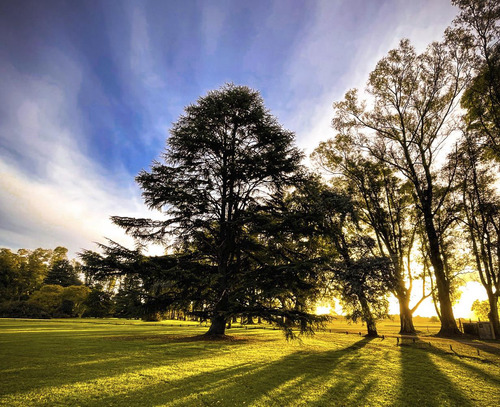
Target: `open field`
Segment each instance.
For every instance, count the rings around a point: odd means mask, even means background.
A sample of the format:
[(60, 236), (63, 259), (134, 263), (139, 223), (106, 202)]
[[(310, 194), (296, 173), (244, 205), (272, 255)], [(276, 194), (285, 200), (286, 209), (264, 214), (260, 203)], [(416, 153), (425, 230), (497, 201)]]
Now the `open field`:
[[(358, 331), (364, 332), (362, 327), (333, 322), (328, 331), (300, 341), (286, 342), (280, 332), (270, 329), (246, 329), (239, 327), (227, 331), (235, 340), (213, 342), (193, 340), (192, 336), (204, 333), (206, 328), (183, 322), (144, 323), (137, 321), (109, 320), (22, 320), (2, 319), (0, 325), (0, 406), (226, 406), (383, 406), (497, 406), (500, 399), (500, 354), (498, 342), (454, 341), (422, 336), (414, 341), (410, 338), (399, 339), (404, 346), (396, 346), (397, 323), (386, 322), (379, 330), (387, 337), (369, 340), (359, 336)], [(436, 326), (429, 326), (429, 334), (435, 331)], [(420, 328), (426, 335), (426, 328)]]

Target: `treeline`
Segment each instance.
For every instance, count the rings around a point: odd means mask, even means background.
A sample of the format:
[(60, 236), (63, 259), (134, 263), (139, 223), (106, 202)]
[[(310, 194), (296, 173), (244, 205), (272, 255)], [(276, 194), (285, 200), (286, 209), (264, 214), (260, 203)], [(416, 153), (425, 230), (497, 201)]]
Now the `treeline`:
[(134, 309), (120, 298), (126, 296), (121, 289), (116, 292), (114, 283), (110, 281), (106, 284), (95, 284), (87, 278), (80, 262), (68, 259), (66, 248), (59, 246), (52, 250), (39, 248), (34, 250), (20, 249), (16, 253), (6, 248), (0, 248), (0, 317), (38, 318), (93, 317), (105, 317), (114, 315), (139, 318), (140, 314), (134, 314)]

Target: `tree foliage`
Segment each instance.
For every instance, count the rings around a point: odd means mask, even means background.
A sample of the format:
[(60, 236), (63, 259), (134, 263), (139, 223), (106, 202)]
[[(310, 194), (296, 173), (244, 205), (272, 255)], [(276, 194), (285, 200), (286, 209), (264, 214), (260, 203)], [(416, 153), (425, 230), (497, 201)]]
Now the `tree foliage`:
[(466, 119), (470, 131), (474, 130), (481, 136), (484, 149), (490, 151), (492, 156), (500, 161), (500, 27), (499, 23), (500, 17), (500, 6), (497, 0), (453, 0), (452, 3), (460, 8), (460, 13), (454, 21), (455, 30), (449, 30), (455, 37), (459, 37), (462, 43), (470, 44), (475, 50), (477, 59), (474, 61), (475, 77), (462, 97), (462, 106), (467, 110)]
[(82, 284), (77, 275), (75, 269), (68, 259), (62, 258), (54, 261), (46, 276), (44, 280), (44, 284), (55, 284), (60, 285), (65, 287), (73, 285), (78, 285)]
[(45, 311), (49, 315), (55, 317), (81, 317), (85, 311), (85, 302), (90, 291), (89, 288), (81, 285), (75, 286), (68, 286), (64, 287), (60, 285), (52, 284), (44, 285), (32, 295), (28, 301), (29, 304), (39, 307)]
[(486, 321), (489, 319), (490, 307), (489, 301), (488, 300), (484, 301), (476, 300), (472, 303), (471, 310), (472, 311), (473, 311), (475, 315), (479, 320)]
[(309, 188), (308, 193), (305, 197), (308, 203), (307, 213), (318, 218), (309, 224), (316, 226), (316, 232), (320, 237), (321, 253), (328, 271), (327, 275), (329, 279), (326, 288), (341, 299), (344, 311), (348, 317), (354, 320), (362, 319), (366, 323), (369, 336), (377, 336), (376, 319), (387, 316), (388, 304), (386, 299), (387, 295), (395, 286), (395, 274), (390, 259), (376, 250), (374, 240), (358, 225), (362, 209), (358, 207), (356, 202), (348, 192), (347, 185), (337, 178), (335, 187), (318, 184), (313, 188)]
[(53, 251), (39, 248), (34, 250), (20, 249), (15, 253), (6, 248), (0, 248), (0, 298), (5, 301), (10, 300), (26, 300), (37, 290), (41, 287), (49, 269), (52, 252)]

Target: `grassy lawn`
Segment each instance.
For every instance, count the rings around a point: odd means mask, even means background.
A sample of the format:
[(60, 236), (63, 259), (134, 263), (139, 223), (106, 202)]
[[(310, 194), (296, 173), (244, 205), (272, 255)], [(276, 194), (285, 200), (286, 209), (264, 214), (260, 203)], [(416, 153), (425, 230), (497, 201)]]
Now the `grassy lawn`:
[(328, 331), (300, 341), (286, 342), (278, 330), (233, 328), (228, 332), (235, 340), (213, 342), (193, 340), (192, 336), (204, 333), (207, 328), (179, 322), (150, 323), (112, 320), (51, 320), (45, 321), (0, 319), (0, 406), (255, 406), (379, 406), (498, 406), (500, 398), (500, 364), (498, 343), (448, 341), (422, 336), (415, 340), (406, 338), (397, 346), (392, 322), (380, 330), (388, 337), (369, 340), (359, 336), (357, 326), (332, 324), (332, 334)]

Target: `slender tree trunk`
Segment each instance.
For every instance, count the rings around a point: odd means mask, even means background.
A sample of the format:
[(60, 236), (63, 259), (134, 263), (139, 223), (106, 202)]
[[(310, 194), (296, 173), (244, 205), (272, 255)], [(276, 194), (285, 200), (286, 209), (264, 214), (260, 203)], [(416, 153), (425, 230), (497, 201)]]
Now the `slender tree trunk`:
[(412, 312), (409, 306), (409, 296), (402, 294), (397, 296), (399, 304), (400, 314), (400, 329), (399, 334), (406, 334), (413, 335), (416, 333), (415, 328), (413, 323), (413, 319)]
[(450, 287), (448, 279), (445, 272), (444, 265), (441, 255), (441, 250), (438, 237), (433, 222), (431, 208), (427, 207), (423, 212), (424, 217), (426, 234), (428, 239), (429, 247), (429, 255), (431, 263), (433, 267), (436, 280), (440, 310), (441, 326), (438, 336), (448, 337), (462, 335), (458, 328), (454, 317), (450, 295)]
[(215, 314), (212, 318), (211, 320), (211, 324), (209, 329), (205, 335), (210, 336), (222, 336), (225, 334), (226, 324), (226, 319), (223, 315), (219, 314)]

